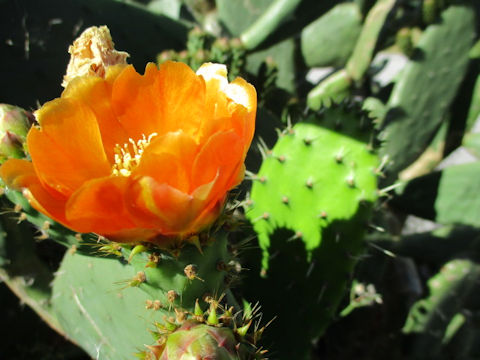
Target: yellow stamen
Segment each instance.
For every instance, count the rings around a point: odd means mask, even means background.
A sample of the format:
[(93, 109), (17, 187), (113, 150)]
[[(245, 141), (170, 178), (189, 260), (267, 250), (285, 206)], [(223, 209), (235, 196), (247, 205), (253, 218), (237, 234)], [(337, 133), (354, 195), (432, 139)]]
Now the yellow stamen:
[(148, 146), (153, 138), (159, 134), (156, 133), (152, 133), (146, 139), (145, 135), (142, 135), (142, 139), (136, 141), (131, 138), (129, 138), (127, 143), (125, 143), (121, 146), (120, 144), (116, 144), (114, 150), (114, 163), (112, 167), (112, 174), (116, 176), (129, 176), (133, 170), (140, 162), (141, 157), (145, 150)]

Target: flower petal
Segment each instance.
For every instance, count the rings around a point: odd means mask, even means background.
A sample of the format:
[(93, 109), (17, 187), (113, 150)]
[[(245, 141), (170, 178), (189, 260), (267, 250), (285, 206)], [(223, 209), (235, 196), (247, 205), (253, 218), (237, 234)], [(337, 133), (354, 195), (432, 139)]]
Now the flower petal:
[(157, 70), (155, 64), (148, 64), (144, 76), (139, 75), (132, 67), (128, 67), (121, 73), (113, 84), (112, 97), (112, 104), (119, 120), (133, 139), (139, 139), (144, 135), (148, 136), (153, 133), (161, 134), (182, 129), (189, 134), (195, 134), (204, 115), (203, 108), (204, 108), (205, 86), (203, 80), (199, 77), (185, 64), (172, 62), (166, 62)]
[(24, 194), (34, 208), (66, 226), (71, 226), (64, 217), (65, 207), (65, 199), (54, 197), (43, 188), (34, 170), (32, 163), (26, 160), (10, 159), (3, 164), (0, 168), (0, 176), (8, 187), (17, 190), (23, 190)]
[(108, 81), (96, 76), (85, 76), (74, 78), (69, 84), (61, 96), (67, 98), (77, 99), (90, 108), (94, 114), (98, 123), (105, 152), (110, 162), (114, 163), (114, 149), (116, 144), (123, 144), (128, 141), (128, 137), (127, 133), (115, 116), (110, 101), (112, 83), (125, 66), (109, 67), (107, 73)]
[(210, 137), (196, 158), (194, 164), (192, 174), (193, 187), (196, 188), (202, 185), (211, 182), (217, 175), (217, 171), (219, 174), (219, 185), (221, 184), (225, 193), (232, 187), (238, 184), (231, 179), (237, 179), (237, 174), (235, 172), (238, 167), (244, 160), (243, 155), (244, 149), (242, 139), (232, 130), (217, 133)]
[(119, 176), (117, 177), (109, 177), (94, 179), (86, 183), (70, 197), (66, 205), (66, 217), (76, 230), (82, 232), (89, 232), (94, 231), (101, 234), (114, 234), (122, 230), (132, 229), (138, 226), (132, 219), (128, 211), (125, 203), (124, 196), (129, 180), (127, 177)]
[(150, 176), (160, 183), (166, 183), (175, 188), (183, 192), (190, 193), (190, 187), (191, 170), (198, 151), (198, 146), (190, 136), (181, 131), (167, 133), (162, 136), (154, 138), (151, 144), (146, 148), (139, 165), (131, 176)]
[(205, 200), (201, 199), (197, 199), (164, 183), (160, 183), (149, 177), (142, 177), (134, 182), (131, 187), (128, 195), (130, 211), (139, 221), (143, 221), (145, 226), (150, 226), (158, 229), (164, 235), (184, 235), (200, 230), (192, 226), (194, 221), (204, 208)]
[(41, 125), (40, 129), (33, 127), (28, 134), (27, 143), (35, 168), (41, 182), (47, 186), (64, 195), (69, 195), (89, 179), (108, 175), (112, 170), (104, 152), (100, 132), (94, 114), (86, 107), (79, 102), (71, 99), (64, 99), (60, 98), (47, 103), (35, 113)]

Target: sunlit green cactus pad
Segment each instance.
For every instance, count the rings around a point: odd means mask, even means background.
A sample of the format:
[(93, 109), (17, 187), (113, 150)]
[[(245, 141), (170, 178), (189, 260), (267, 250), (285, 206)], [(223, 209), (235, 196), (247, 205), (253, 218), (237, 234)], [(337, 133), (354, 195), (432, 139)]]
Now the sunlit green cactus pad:
[(259, 236), (260, 245), (264, 251), (263, 267), (268, 269), (268, 249), (270, 245), (269, 235), (277, 228), (286, 228), (294, 231), (297, 237), (302, 239), (308, 252), (318, 247), (322, 240), (322, 230), (337, 220), (348, 220), (360, 211), (368, 214), (372, 204), (377, 197), (377, 172), (379, 164), (378, 158), (369, 142), (369, 132), (364, 129), (367, 125), (365, 120), (355, 111), (333, 108), (318, 114), (310, 115), (307, 120), (283, 131), (277, 143), (271, 151), (267, 150), (265, 159), (259, 172), (255, 177), (251, 192), (251, 198), (247, 210), (247, 215)]

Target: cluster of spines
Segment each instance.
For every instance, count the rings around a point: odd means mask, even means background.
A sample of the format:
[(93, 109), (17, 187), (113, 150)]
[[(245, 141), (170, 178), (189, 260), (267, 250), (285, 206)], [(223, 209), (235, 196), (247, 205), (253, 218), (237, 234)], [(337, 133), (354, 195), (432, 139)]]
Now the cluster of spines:
[[(241, 347), (247, 347), (248, 358), (241, 357), (240, 360), (259, 359), (267, 360), (266, 356), (267, 350), (257, 346), (265, 329), (269, 324), (262, 326), (260, 324), (261, 315), (256, 307), (252, 313), (246, 309), (241, 317), (242, 311), (235, 311), (235, 307), (222, 304), (223, 295), (216, 299), (211, 296), (205, 296), (202, 301), (209, 305), (207, 310), (203, 310), (198, 298), (195, 303), (194, 310), (191, 312), (181, 308), (174, 307), (171, 317), (164, 316), (163, 322), (154, 322), (154, 328), (151, 333), (155, 341), (155, 345), (144, 345), (147, 349), (136, 354), (137, 358), (148, 360), (157, 360), (163, 349), (168, 336), (174, 332), (187, 322), (191, 322), (197, 324), (202, 324), (217, 328), (229, 328), (232, 332), (237, 342), (235, 348), (239, 354)], [(157, 302), (146, 301), (146, 309), (152, 309), (157, 310), (156, 307), (161, 305)]]

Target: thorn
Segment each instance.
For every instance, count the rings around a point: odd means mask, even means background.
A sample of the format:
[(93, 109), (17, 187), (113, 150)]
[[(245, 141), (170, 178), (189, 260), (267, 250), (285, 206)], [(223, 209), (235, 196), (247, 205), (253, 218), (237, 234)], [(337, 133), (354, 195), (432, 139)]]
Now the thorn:
[(321, 211), (319, 215), (318, 216), (318, 217), (323, 219), (327, 219), (328, 216), (326, 212), (325, 211)]
[(354, 188), (355, 187), (355, 183), (354, 179), (352, 175), (350, 175), (346, 180), (347, 184), (350, 188)]
[(308, 187), (306, 188), (312, 189), (314, 184), (312, 179), (310, 177), (305, 183), (305, 185)]
[(263, 214), (255, 219), (252, 220), (252, 222), (256, 222), (260, 220), (269, 220), (270, 218), (270, 214), (268, 212), (264, 212)]
[(27, 214), (23, 212), (21, 212), (19, 218), (18, 216), (17, 224), (19, 224), (24, 221), (27, 220)]
[(395, 258), (396, 258), (396, 255), (392, 252), (379, 246), (372, 242), (367, 242), (368, 245), (377, 250), (381, 252), (390, 257)]
[(197, 298), (195, 302), (194, 315), (198, 317), (202, 317), (203, 318), (204, 313), (201, 308), (199, 304), (199, 302)]
[(403, 185), (400, 181), (382, 189), (379, 189), (378, 192), (381, 195), (379, 196), (387, 195), (390, 191), (395, 189)]
[(368, 224), (369, 227), (377, 231), (381, 232), (385, 232), (385, 229), (379, 226), (373, 225), (375, 224)]
[(287, 158), (283, 155), (281, 155), (277, 157), (277, 159), (280, 163), (284, 163), (286, 159)]
[(18, 204), (16, 204), (13, 209), (14, 212), (20, 212), (22, 209), (22, 205)]
[(283, 202), (281, 203), (288, 205), (289, 203), (289, 198), (287, 196), (283, 196), (281, 201)]
[(52, 225), (51, 222), (50, 222), (46, 220), (42, 225), (42, 228), (41, 229), (45, 231), (48, 231), (49, 230), (51, 225)]
[(262, 157), (262, 160), (264, 160), (269, 157), (269, 156), (271, 153), (270, 149), (269, 149), (264, 140), (260, 137), (258, 140), (258, 142), (257, 147)]

